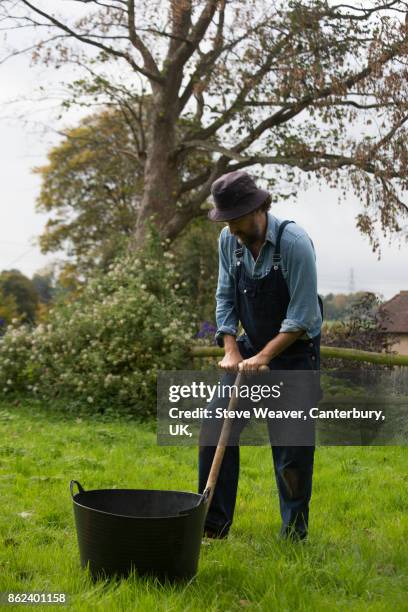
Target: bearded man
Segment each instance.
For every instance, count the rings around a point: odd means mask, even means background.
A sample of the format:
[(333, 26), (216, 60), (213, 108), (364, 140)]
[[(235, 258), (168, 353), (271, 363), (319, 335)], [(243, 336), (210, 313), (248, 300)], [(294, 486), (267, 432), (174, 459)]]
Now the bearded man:
[[(239, 371), (256, 371), (265, 364), (272, 370), (318, 370), (320, 366), (320, 334), (323, 313), (321, 300), (317, 293), (317, 278), (314, 246), (306, 231), (292, 221), (282, 221), (270, 213), (271, 197), (268, 192), (257, 187), (251, 176), (245, 171), (239, 170), (222, 175), (212, 184), (211, 191), (215, 206), (208, 214), (211, 221), (226, 223), (219, 236), (219, 272), (216, 299), (217, 343), (225, 349), (224, 357), (218, 364), (227, 373), (224, 378), (230, 385), (232, 373)], [(302, 446), (272, 446), (272, 456), (279, 497), (282, 522), (280, 537), (298, 540), (306, 537), (308, 529), (309, 505), (311, 496), (314, 452), (314, 445)], [(205, 536), (217, 538), (226, 537), (232, 524), (237, 492), (239, 469), (239, 445), (229, 445), (226, 449), (205, 525)], [(216, 446), (199, 445), (199, 493), (204, 491)], [(245, 333), (237, 338), (239, 322)]]

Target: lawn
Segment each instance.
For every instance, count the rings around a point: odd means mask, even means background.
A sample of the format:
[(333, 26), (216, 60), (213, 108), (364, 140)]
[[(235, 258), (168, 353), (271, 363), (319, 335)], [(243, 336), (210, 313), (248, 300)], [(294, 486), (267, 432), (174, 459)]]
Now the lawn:
[[(93, 582), (80, 567), (72, 507), (68, 486), (70, 479), (77, 479), (87, 488), (151, 488), (196, 491), (197, 448), (160, 447), (156, 445), (154, 426), (97, 417), (74, 417), (38, 403), (0, 403), (1, 446), (0, 451), (0, 492), (2, 500), (0, 518), (0, 591), (27, 592), (67, 592), (69, 602), (65, 609), (113, 611), (242, 610), (408, 610), (408, 453), (405, 447), (327, 447), (317, 449), (309, 542), (296, 545), (277, 541), (279, 522), (277, 491), (272, 475), (271, 452), (269, 447), (246, 447), (241, 450), (241, 476), (235, 519), (229, 540), (203, 543), (198, 574), (194, 580), (184, 585), (166, 586), (135, 576), (117, 583), (106, 581)], [(34, 610), (57, 608), (37, 605)]]

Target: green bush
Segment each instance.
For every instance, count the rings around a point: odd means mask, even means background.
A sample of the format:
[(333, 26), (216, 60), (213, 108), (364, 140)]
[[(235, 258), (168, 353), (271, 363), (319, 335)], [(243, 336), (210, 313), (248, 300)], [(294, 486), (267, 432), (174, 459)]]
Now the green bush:
[(10, 395), (16, 392), (33, 394), (42, 399), (63, 398), (73, 407), (86, 403), (91, 411), (122, 411), (145, 417), (156, 412), (155, 398), (158, 369), (180, 369), (188, 365), (188, 346), (197, 327), (189, 302), (185, 281), (181, 281), (174, 263), (174, 257), (156, 237), (151, 236), (142, 252), (114, 261), (107, 273), (97, 272), (78, 297), (70, 303), (57, 303), (50, 312), (47, 322), (36, 327), (11, 325), (0, 341), (0, 392)]

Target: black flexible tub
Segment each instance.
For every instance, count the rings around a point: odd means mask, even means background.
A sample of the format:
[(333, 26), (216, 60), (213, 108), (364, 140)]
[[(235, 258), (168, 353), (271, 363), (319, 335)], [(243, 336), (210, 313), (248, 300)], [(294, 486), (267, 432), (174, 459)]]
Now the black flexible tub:
[[(150, 574), (162, 579), (175, 580), (190, 579), (196, 574), (204, 525), (207, 495), (175, 491), (118, 489), (84, 490), (77, 480), (70, 483), (82, 568), (88, 565), (93, 578), (119, 576), (126, 576), (134, 568), (139, 575)], [(74, 495), (75, 483), (79, 491)]]

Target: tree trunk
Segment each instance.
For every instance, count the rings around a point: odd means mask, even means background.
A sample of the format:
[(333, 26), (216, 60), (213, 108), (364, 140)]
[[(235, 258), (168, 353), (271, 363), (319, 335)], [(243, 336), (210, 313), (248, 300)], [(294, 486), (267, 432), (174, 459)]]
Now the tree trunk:
[(160, 103), (153, 112), (148, 132), (148, 139), (147, 154), (144, 171), (144, 182), (143, 195), (138, 216), (136, 228), (131, 246), (131, 250), (143, 244), (147, 228), (147, 224), (150, 218), (159, 231), (164, 236), (167, 225), (176, 212), (176, 200), (179, 184), (179, 170), (172, 156), (175, 146), (175, 119), (172, 115), (171, 110), (164, 108)]

